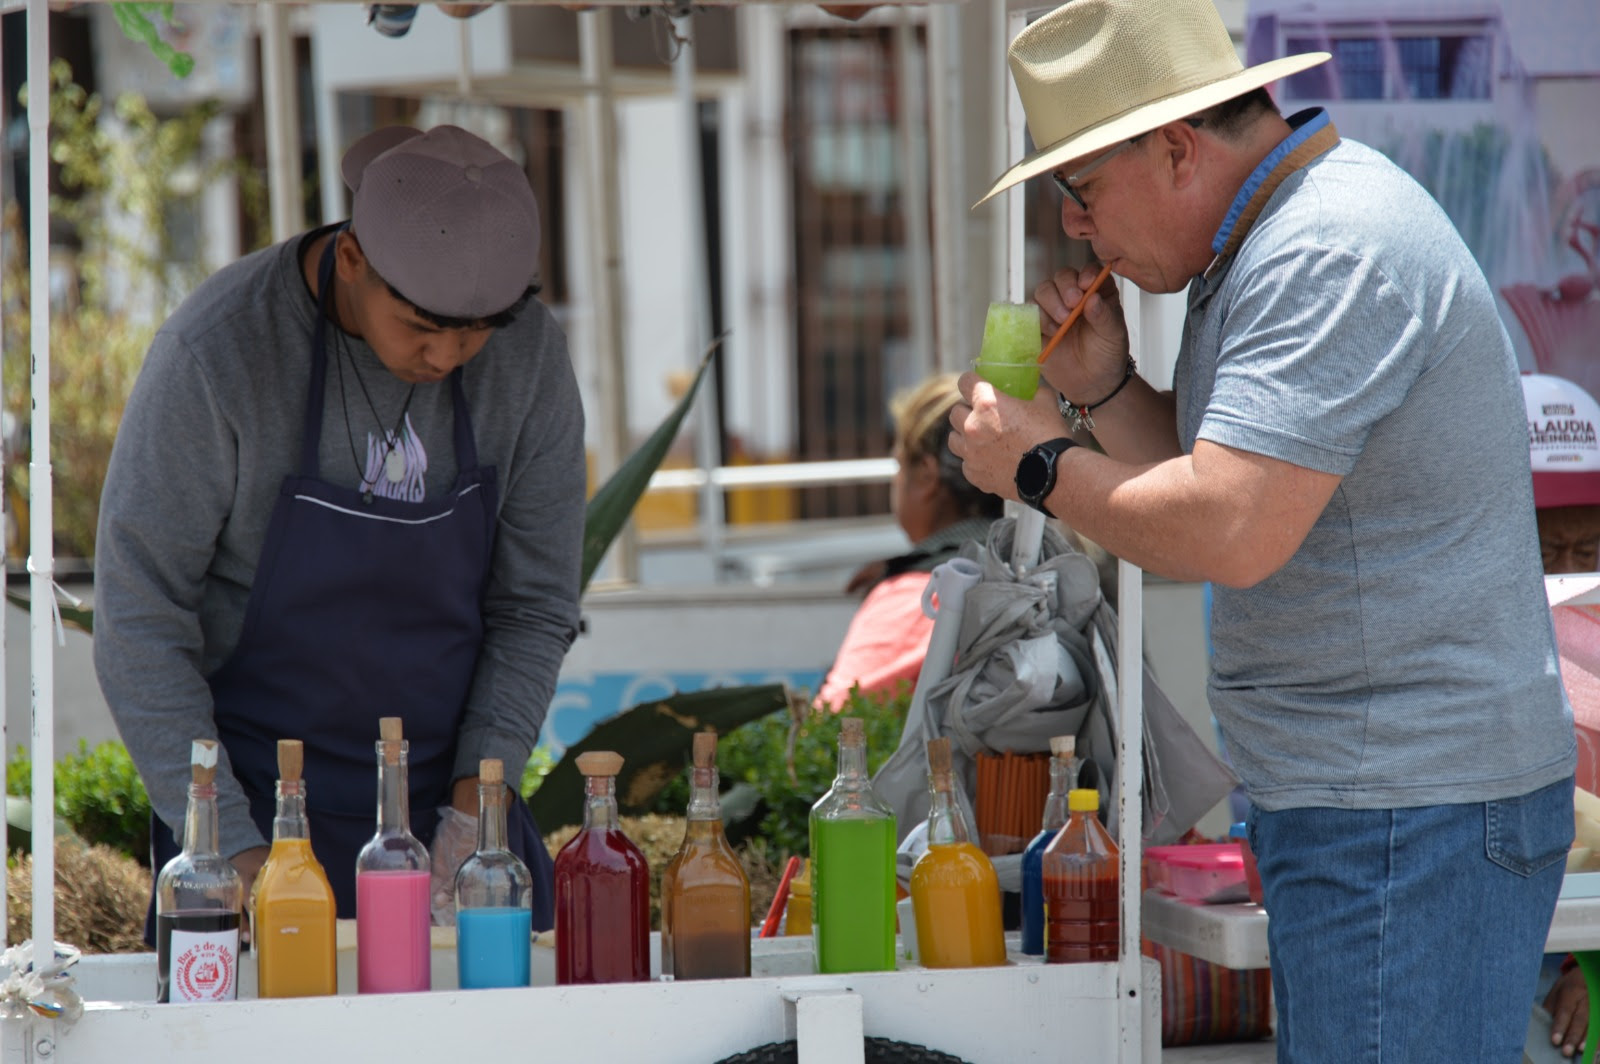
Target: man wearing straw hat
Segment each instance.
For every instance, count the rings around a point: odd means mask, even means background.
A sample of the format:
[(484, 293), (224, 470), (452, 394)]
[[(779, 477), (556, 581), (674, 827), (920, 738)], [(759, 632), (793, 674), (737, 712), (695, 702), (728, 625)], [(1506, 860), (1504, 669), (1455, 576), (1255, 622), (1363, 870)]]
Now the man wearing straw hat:
[[(1254, 805), (1249, 829), (1264, 881), (1282, 1061), (1519, 1061), (1539, 962), (1573, 830), (1574, 728), (1561, 686), (1540, 567), (1516, 363), (1486, 280), (1441, 210), (1415, 182), (1373, 150), (1341, 138), (1322, 110), (1281, 117), (1264, 86), (1329, 58), (1299, 54), (1244, 70), (1210, 0), (1073, 0), (1026, 28), (1008, 54), (1037, 150), (1008, 171), (988, 194), (1046, 174), (1062, 188), (1062, 226), (1119, 276), (1150, 292), (1187, 292), (1187, 312), (1172, 393), (1157, 392), (1137, 375), (1114, 285), (1089, 295), (1097, 270), (1063, 270), (1035, 292), (1045, 315), (1059, 321), (1082, 302), (1085, 313), (1043, 367), (1051, 388), (1025, 403), (965, 374), (950, 445), (977, 486), (1036, 505), (1117, 555), (1166, 577), (1215, 583), (1210, 701)], [(1071, 442), (1081, 422), (1105, 453)]]

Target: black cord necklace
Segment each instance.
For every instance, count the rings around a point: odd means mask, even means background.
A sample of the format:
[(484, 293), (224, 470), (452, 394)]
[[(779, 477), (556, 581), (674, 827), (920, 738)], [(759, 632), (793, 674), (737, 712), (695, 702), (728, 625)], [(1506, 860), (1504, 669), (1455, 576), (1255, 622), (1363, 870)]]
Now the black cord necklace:
[(353, 438), (353, 431), (348, 410), (348, 395), (343, 375), (343, 361), (348, 358), (353, 373), (375, 423), (383, 432), (383, 421), (361, 375), (353, 354), (346, 343), (343, 329), (335, 322), (337, 330), (335, 365), (339, 380), (342, 412), (351, 456), (356, 469), (364, 503), (368, 504), (372, 502), (378, 474), (393, 483), (399, 483), (404, 477), (406, 469), (405, 455), (398, 450), (407, 414), (416, 390), (415, 382), (409, 388), (393, 431), (388, 433), (380, 466), (381, 472), (368, 479), (366, 466), (360, 457)]

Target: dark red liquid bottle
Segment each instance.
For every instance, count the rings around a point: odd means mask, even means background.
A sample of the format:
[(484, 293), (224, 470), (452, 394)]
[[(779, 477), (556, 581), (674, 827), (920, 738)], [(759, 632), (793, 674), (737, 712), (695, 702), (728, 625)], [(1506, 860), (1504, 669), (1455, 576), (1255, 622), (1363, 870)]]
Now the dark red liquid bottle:
[(620, 829), (614, 791), (614, 779), (623, 761), (616, 753), (595, 751), (578, 756), (578, 767), (585, 777), (586, 798), (583, 828), (558, 852), (554, 864), (557, 981), (559, 985), (644, 981), (649, 979), (649, 868), (643, 854)]
[(1120, 872), (1118, 848), (1097, 818), (1098, 791), (1076, 788), (1068, 793), (1070, 818), (1044, 852), (1042, 863), (1042, 891), (1045, 904), (1046, 960), (1052, 963), (1116, 961), (1120, 951)]

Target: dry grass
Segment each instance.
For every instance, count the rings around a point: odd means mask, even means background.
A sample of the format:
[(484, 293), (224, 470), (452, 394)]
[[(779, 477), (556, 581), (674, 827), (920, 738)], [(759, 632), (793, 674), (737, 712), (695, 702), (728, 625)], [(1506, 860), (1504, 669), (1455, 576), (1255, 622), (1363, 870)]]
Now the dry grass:
[[(77, 946), (85, 953), (135, 953), (148, 951), (143, 939), (143, 929), (152, 883), (150, 872), (120, 852), (104, 846), (85, 846), (62, 839), (56, 848), (56, 880), (55, 907), (57, 940)], [(7, 936), (12, 943), (31, 938), (32, 902), (32, 858), (23, 854), (7, 872)]]

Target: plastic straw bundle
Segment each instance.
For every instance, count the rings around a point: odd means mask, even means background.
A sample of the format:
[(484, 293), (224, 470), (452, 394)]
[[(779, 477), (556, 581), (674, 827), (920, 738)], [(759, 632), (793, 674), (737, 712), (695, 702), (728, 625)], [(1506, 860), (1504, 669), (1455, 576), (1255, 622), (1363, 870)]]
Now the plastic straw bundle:
[(977, 793), (975, 807), (980, 847), (991, 856), (1021, 852), (1041, 827), (1044, 806), (1049, 790), (1049, 755), (1045, 753), (1018, 754), (1008, 751), (1001, 755), (977, 754)]

